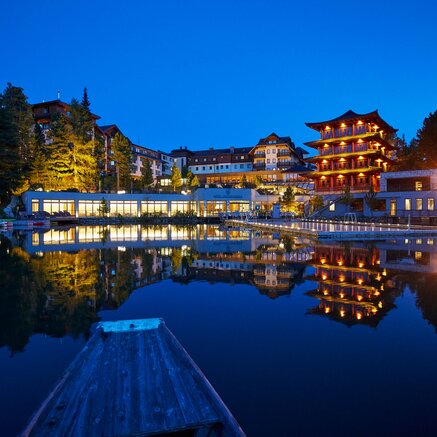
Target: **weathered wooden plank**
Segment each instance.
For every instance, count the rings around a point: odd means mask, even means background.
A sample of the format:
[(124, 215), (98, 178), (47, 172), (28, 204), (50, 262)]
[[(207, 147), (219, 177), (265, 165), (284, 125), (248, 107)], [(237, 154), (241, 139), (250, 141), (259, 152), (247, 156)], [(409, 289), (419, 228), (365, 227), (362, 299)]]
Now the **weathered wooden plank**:
[(36, 413), (23, 433), (26, 436), (106, 436), (151, 435), (156, 433), (197, 428), (199, 436), (244, 436), (237, 423), (209, 383), (177, 340), (160, 319), (103, 323), (74, 361)]

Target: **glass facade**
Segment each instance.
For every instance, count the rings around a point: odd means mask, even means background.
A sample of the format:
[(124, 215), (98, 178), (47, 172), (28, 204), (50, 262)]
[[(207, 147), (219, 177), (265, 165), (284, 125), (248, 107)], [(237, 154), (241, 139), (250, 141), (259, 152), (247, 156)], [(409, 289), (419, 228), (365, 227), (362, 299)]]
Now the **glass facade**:
[[(75, 215), (75, 206), (73, 200), (43, 200), (43, 210), (51, 214), (59, 212), (68, 212), (73, 215)], [(34, 201), (37, 208), (37, 202), (39, 201), (32, 200), (32, 212), (34, 207)]]
[(98, 201), (79, 201), (78, 204), (78, 213), (79, 217), (99, 216), (99, 212), (101, 205), (101, 201), (96, 200)]
[(188, 213), (191, 211), (196, 211), (195, 202), (187, 201), (172, 201), (171, 204), (171, 216), (172, 216), (176, 215), (179, 211), (179, 213)]
[(136, 217), (138, 214), (138, 201), (110, 201), (110, 215), (115, 216), (119, 215), (129, 217)]
[(141, 214), (154, 215), (164, 216), (168, 216), (168, 202), (166, 201), (142, 201), (141, 204)]

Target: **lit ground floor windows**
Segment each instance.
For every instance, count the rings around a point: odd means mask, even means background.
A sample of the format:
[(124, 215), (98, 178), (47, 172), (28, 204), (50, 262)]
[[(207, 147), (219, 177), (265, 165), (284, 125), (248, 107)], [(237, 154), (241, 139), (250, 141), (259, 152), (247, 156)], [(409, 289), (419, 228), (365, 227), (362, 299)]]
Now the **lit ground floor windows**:
[(433, 211), (434, 209), (435, 204), (434, 199), (435, 198), (428, 198), (427, 201), (427, 207), (428, 211)]
[(250, 203), (248, 202), (241, 202), (231, 201), (229, 204), (229, 211), (232, 212), (240, 211), (241, 212), (248, 212), (250, 209)]
[[(43, 200), (43, 210), (51, 214), (58, 212), (68, 212), (73, 215), (75, 214), (75, 206), (73, 200)], [(32, 212), (34, 207), (37, 207), (36, 201), (32, 200)]]
[(134, 217), (138, 215), (138, 205), (137, 201), (110, 201), (110, 215), (115, 216), (121, 215), (122, 216), (129, 216)]
[(195, 202), (189, 201), (172, 201), (171, 204), (171, 216), (174, 216), (178, 214), (176, 213), (183, 213), (185, 214), (196, 210)]
[(78, 204), (78, 213), (79, 217), (98, 216), (99, 216), (99, 214), (102, 203), (101, 201), (79, 201)]
[(141, 239), (142, 241), (147, 240), (168, 240), (169, 230), (167, 226), (160, 226), (158, 227), (145, 227), (141, 228)]
[(168, 202), (166, 201), (142, 201), (141, 204), (141, 214), (155, 215), (166, 216), (168, 215)]

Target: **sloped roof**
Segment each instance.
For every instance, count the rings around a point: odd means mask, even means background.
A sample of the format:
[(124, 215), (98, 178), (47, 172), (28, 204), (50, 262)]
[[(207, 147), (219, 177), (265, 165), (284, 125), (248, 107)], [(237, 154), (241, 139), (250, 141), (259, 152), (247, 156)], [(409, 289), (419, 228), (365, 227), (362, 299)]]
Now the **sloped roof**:
[(348, 110), (343, 114), (335, 118), (328, 120), (316, 122), (306, 122), (305, 125), (313, 129), (318, 130), (322, 127), (332, 124), (336, 124), (340, 122), (350, 121), (355, 120), (359, 120), (376, 121), (381, 127), (384, 126), (385, 130), (394, 132), (398, 131), (390, 125), (382, 119), (377, 110), (367, 113), (359, 114), (351, 110)]

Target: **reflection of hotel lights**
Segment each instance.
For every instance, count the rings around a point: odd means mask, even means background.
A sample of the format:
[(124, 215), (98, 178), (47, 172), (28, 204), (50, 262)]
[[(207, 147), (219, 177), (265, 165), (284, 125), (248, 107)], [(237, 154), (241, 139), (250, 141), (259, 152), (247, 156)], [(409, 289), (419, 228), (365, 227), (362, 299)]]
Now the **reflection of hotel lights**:
[(382, 274), (383, 276), (387, 276), (387, 272), (385, 268), (384, 267)]
[(336, 263), (340, 266), (344, 265), (343, 264), (343, 261), (340, 260)]
[(358, 279), (357, 282), (359, 285), (363, 284), (363, 279)]
[(328, 307), (326, 307), (324, 308), (325, 314), (328, 314), (330, 312), (330, 308)]
[(361, 295), (357, 295), (357, 299), (360, 303), (363, 299), (363, 296)]
[(363, 262), (359, 262), (358, 266), (360, 267), (358, 268), (363, 268), (364, 267), (364, 263)]
[(362, 318), (362, 313), (358, 312), (357, 311), (356, 316), (357, 320), (361, 320)]
[(324, 289), (323, 291), (323, 295), (327, 296), (328, 294), (329, 296), (329, 293), (327, 289)]
[(322, 280), (326, 280), (327, 279), (327, 275), (325, 274), (322, 275)]
[(345, 280), (345, 276), (341, 275), (340, 277), (339, 275), (339, 280), (340, 282), (344, 282)]
[(382, 301), (381, 300), (378, 304), (378, 307), (381, 308), (383, 307)]
[(340, 315), (341, 317), (345, 317), (345, 310), (341, 309), (343, 310), (340, 310)]
[(325, 264), (326, 262), (326, 258), (321, 258), (320, 261), (321, 264)]
[(340, 298), (344, 298), (345, 296), (346, 295), (342, 292), (339, 294)]

